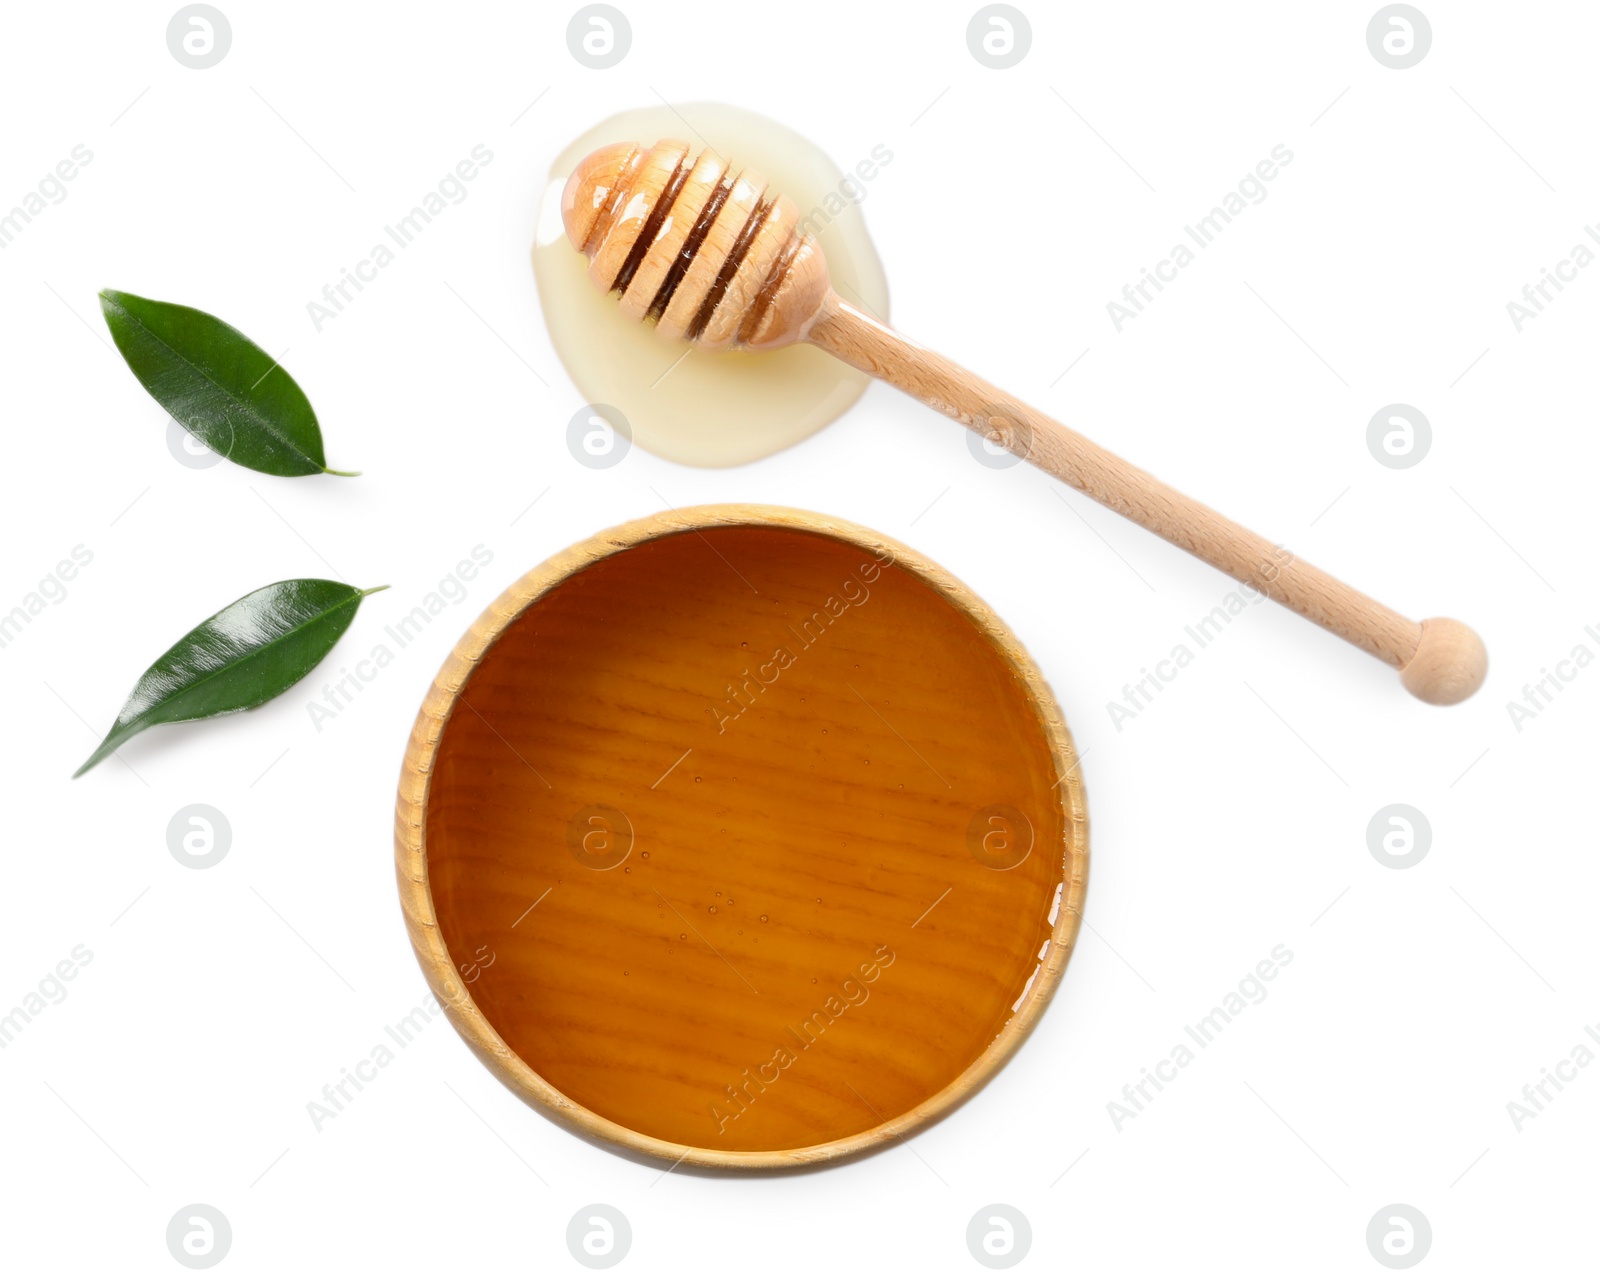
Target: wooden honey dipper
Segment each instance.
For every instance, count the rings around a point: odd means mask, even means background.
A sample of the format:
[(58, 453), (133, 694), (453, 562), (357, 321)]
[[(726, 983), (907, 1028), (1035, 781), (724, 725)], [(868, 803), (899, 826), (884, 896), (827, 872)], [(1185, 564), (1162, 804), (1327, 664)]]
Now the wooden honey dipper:
[(757, 174), (708, 149), (693, 157), (685, 142), (666, 139), (649, 148), (625, 142), (596, 150), (579, 164), (564, 187), (562, 210), (567, 238), (590, 259), (589, 278), (603, 291), (618, 293), (626, 316), (655, 324), (660, 335), (711, 350), (768, 350), (803, 341), (895, 386), (1165, 539), (1396, 668), (1406, 689), (1428, 704), (1453, 705), (1472, 695), (1484, 681), (1488, 658), (1479, 636), (1464, 623), (1444, 617), (1414, 622), (1307, 563), (1286, 555), (1268, 540), (1232, 522), (951, 362), (917, 345), (843, 301), (831, 288), (823, 254), (813, 238), (801, 231), (798, 208)]

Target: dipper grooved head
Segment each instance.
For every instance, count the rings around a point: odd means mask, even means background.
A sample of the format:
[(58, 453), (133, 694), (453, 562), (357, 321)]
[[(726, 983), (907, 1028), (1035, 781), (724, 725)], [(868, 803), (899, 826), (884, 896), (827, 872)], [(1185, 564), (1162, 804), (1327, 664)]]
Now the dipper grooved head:
[(802, 231), (796, 206), (753, 170), (743, 169), (710, 149), (693, 156), (687, 143), (665, 139), (648, 148), (626, 142), (600, 148), (578, 163), (563, 191), (562, 214), (568, 239), (590, 259), (589, 277), (598, 288), (619, 294), (622, 311), (631, 318), (652, 323), (667, 339), (688, 340), (707, 350), (779, 348), (802, 339), (830, 291), (825, 260), (814, 239)]

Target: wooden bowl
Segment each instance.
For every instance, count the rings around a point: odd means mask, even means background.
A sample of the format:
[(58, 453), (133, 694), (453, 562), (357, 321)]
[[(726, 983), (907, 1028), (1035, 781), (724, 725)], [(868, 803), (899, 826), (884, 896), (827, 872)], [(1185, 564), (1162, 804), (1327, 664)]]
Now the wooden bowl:
[(671, 511), (599, 534), (530, 571), (483, 612), (444, 664), (417, 718), (403, 765), (396, 815), (396, 870), (410, 937), (430, 986), (469, 1045), (513, 1092), (580, 1133), (670, 1161), (743, 1169), (795, 1166), (852, 1155), (904, 1136), (948, 1112), (998, 1069), (1033, 1028), (1064, 971), (1078, 931), (1088, 866), (1085, 800), (1072, 741), (1045, 680), (1010, 630), (963, 585), (904, 545), (847, 522), (795, 510), (731, 504)]

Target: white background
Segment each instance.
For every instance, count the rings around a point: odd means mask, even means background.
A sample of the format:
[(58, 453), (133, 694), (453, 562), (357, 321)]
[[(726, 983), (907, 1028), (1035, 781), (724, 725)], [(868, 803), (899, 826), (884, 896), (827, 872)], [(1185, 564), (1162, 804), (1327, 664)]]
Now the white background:
[[(0, 255), (6, 472), (0, 610), (10, 610), (77, 544), (94, 560), (1, 654), (7, 814), (0, 1013), (81, 943), (94, 959), (0, 1056), (0, 1247), (7, 1270), (176, 1271), (163, 1234), (180, 1205), (209, 1202), (233, 1224), (226, 1270), (576, 1270), (563, 1237), (579, 1206), (609, 1201), (632, 1221), (630, 1270), (969, 1269), (967, 1219), (993, 1201), (1021, 1208), (1034, 1230), (1024, 1269), (1377, 1270), (1364, 1236), (1375, 1210), (1402, 1201), (1432, 1222), (1431, 1270), (1555, 1269), (1590, 1263), (1600, 1066), (1591, 1066), (1518, 1132), (1506, 1107), (1600, 1023), (1594, 948), (1593, 668), (1518, 731), (1505, 707), (1600, 624), (1592, 555), (1597, 269), (1587, 270), (1519, 334), (1505, 307), (1600, 221), (1594, 6), (1431, 3), (1432, 51), (1409, 71), (1381, 67), (1365, 46), (1373, 3), (1025, 7), (1034, 43), (1014, 70), (979, 66), (964, 39), (975, 4), (625, 4), (634, 44), (616, 69), (588, 71), (566, 49), (567, 8), (519, 4), (368, 7), (223, 0), (234, 44), (218, 67), (188, 70), (165, 47), (172, 2), (15, 7), (0, 52), (0, 203), (9, 208), (81, 142), (94, 160)], [(651, 487), (675, 504), (757, 500), (826, 510), (907, 540), (964, 579), (1009, 621), (1044, 668), (1084, 754), (1094, 859), (1084, 932), (1061, 989), (1029, 1044), (969, 1105), (905, 1145), (826, 1171), (760, 1179), (671, 1173), (580, 1142), (502, 1089), (441, 1018), (319, 1133), (305, 1106), (425, 997), (391, 877), (392, 792), (412, 716), (448, 647), (502, 586), (573, 540), (660, 507)], [(1253, 607), (1120, 732), (1105, 707), (1223, 597), (1229, 581), (1025, 466), (994, 472), (973, 462), (961, 429), (882, 386), (809, 443), (745, 469), (695, 472), (635, 451), (609, 472), (581, 468), (563, 439), (579, 398), (551, 352), (527, 257), (549, 159), (591, 122), (624, 107), (711, 97), (774, 115), (849, 164), (883, 142), (895, 153), (864, 203), (903, 329), (1412, 617), (1456, 614), (1482, 631), (1493, 661), (1482, 693), (1448, 711), (1410, 700), (1390, 670), (1275, 606)], [(219, 312), (282, 358), (318, 408), (331, 462), (365, 477), (277, 480), (226, 464), (194, 471), (168, 454), (164, 417), (110, 348), (94, 297), (107, 285)], [(260, 712), (146, 734), (82, 780), (69, 781), (144, 666), (192, 623), (265, 582), (330, 574), (381, 585), (324, 669)], [(305, 305), (479, 142), (495, 160), (425, 236), (319, 335)], [(319, 733), (306, 705), (479, 543), (494, 560), (455, 606)], [(1121, 334), (1105, 305), (1281, 142), (1294, 163)], [(1224, 1035), (1119, 1132), (1106, 1107), (1279, 943), (1295, 960)], [(1425, 412), (1435, 440), (1421, 465), (1391, 471), (1367, 452), (1367, 420), (1394, 401)], [(222, 809), (234, 832), (225, 861), (195, 872), (167, 853), (168, 819), (193, 801)], [(1367, 851), (1368, 819), (1394, 801), (1425, 812), (1434, 844), (1417, 867), (1393, 871)]]

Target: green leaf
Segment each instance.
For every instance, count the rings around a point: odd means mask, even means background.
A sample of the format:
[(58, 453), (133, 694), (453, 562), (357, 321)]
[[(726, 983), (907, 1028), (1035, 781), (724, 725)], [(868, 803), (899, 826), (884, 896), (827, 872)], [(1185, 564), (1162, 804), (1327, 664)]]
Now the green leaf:
[(180, 424), (214, 452), (248, 468), (280, 477), (323, 473), (356, 476), (326, 467), (320, 427), (308, 399), (293, 378), (267, 352), (222, 320), (196, 309), (107, 289), (99, 294), (102, 310), (118, 350), (145, 389)]
[(154, 725), (207, 718), (257, 707), (287, 690), (310, 672), (327, 654), (349, 626), (363, 597), (380, 589), (360, 590), (339, 582), (315, 579), (281, 581), (245, 595), (186, 634), (142, 675), (106, 738), (73, 777), (81, 776), (134, 735)]

